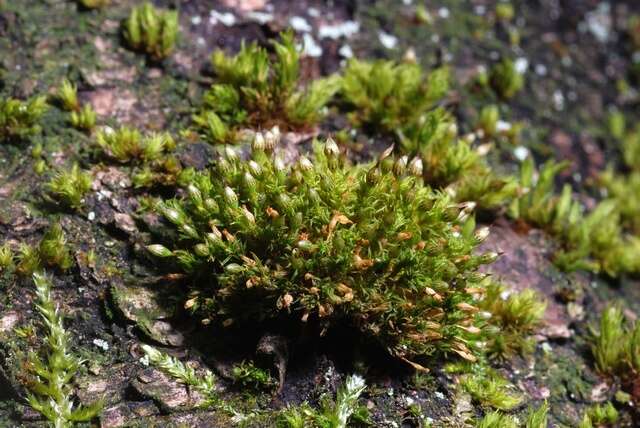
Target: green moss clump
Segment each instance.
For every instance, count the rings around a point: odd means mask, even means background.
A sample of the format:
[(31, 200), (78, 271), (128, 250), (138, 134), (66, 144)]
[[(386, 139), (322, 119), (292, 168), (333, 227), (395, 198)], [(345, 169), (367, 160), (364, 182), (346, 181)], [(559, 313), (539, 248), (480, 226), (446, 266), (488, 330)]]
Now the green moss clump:
[(343, 85), (341, 93), (350, 111), (350, 118), (356, 126), (368, 126), (379, 132), (392, 133), (405, 128), (409, 124), (417, 123), (425, 113), (432, 109), (449, 90), (449, 74), (446, 68), (435, 69), (426, 76), (418, 64), (412, 63), (397, 63), (390, 61), (365, 62), (367, 61), (350, 60), (344, 72)]
[(4, 99), (0, 99), (0, 142), (18, 141), (35, 134), (39, 132), (41, 128), (38, 124), (39, 119), (46, 111), (48, 107), (44, 96), (32, 97), (27, 101), (22, 101), (12, 98)]
[(524, 397), (516, 392), (514, 386), (493, 369), (487, 367), (476, 365), (477, 369), (471, 373), (460, 375), (460, 385), (465, 391), (471, 395), (472, 399), (481, 405), (499, 410), (510, 410), (519, 405)]
[(153, 61), (159, 61), (169, 56), (174, 49), (177, 40), (179, 29), (178, 12), (170, 10), (161, 10), (157, 9), (150, 3), (146, 1), (143, 5), (133, 8), (128, 18), (124, 24), (124, 37), (130, 47), (134, 50), (146, 53)]
[(229, 148), (211, 172), (196, 174), (187, 188), (188, 197), (161, 202), (158, 209), (176, 229), (180, 238), (166, 246), (158, 244), (148, 247), (155, 256), (173, 258), (183, 270), (195, 276), (198, 285), (188, 306), (207, 320), (220, 320), (226, 325), (236, 322), (257, 322), (284, 314), (305, 322), (316, 322), (328, 328), (345, 320), (398, 357), (412, 358), (439, 352), (452, 353), (474, 360), (474, 324), (478, 310), (471, 295), (484, 277), (476, 271), (479, 266), (496, 260), (496, 253), (473, 255), (473, 249), (486, 237), (486, 233), (474, 233), (474, 224), (468, 222), (470, 205), (452, 203), (448, 196), (424, 186), (420, 178), (407, 174), (405, 168), (391, 166), (389, 170), (385, 161), (369, 166), (352, 166), (344, 163), (334, 142), (329, 140), (324, 147), (316, 144), (314, 162), (302, 156), (294, 167), (288, 167), (278, 158), (261, 148), (258, 137), (249, 161), (243, 161)]
[(476, 428), (515, 428), (519, 427), (530, 428), (547, 428), (548, 424), (547, 423), (549, 407), (546, 402), (537, 409), (530, 409), (527, 415), (524, 425), (518, 422), (518, 420), (512, 416), (498, 411), (489, 412), (480, 420), (475, 424)]
[(525, 80), (524, 75), (516, 69), (515, 62), (507, 57), (500, 62), (494, 65), (491, 69), (489, 75), (489, 83), (496, 94), (503, 99), (511, 99), (524, 88)]
[(15, 267), (13, 251), (7, 243), (4, 243), (0, 248), (0, 272), (4, 272), (11, 271)]
[(640, 127), (627, 131), (624, 116), (620, 113), (609, 116), (609, 130), (612, 136), (621, 142), (621, 151), (624, 173), (617, 172), (613, 165), (609, 165), (606, 171), (599, 176), (599, 183), (607, 192), (609, 198), (614, 199), (617, 203), (624, 227), (636, 235), (640, 237)]
[(234, 382), (246, 387), (251, 387), (255, 389), (269, 389), (275, 386), (276, 383), (267, 370), (258, 367), (250, 361), (244, 361), (239, 364), (234, 366), (231, 373), (234, 379)]
[(81, 209), (84, 197), (91, 187), (91, 178), (90, 174), (80, 169), (78, 165), (74, 164), (70, 170), (61, 170), (56, 173), (47, 184), (47, 189), (51, 198), (66, 208), (71, 208), (75, 210)]
[(593, 428), (597, 427), (601, 428), (608, 427), (614, 427), (618, 421), (619, 415), (617, 410), (610, 401), (601, 405), (597, 404), (588, 408), (585, 413), (578, 427), (579, 428)]
[(78, 111), (80, 108), (80, 104), (77, 95), (77, 86), (72, 83), (68, 80), (64, 79), (59, 87), (55, 97), (59, 104), (62, 109), (69, 112), (74, 111)]
[(364, 379), (357, 375), (348, 376), (343, 385), (338, 389), (335, 400), (327, 396), (322, 397), (320, 411), (316, 410), (310, 407), (306, 402), (299, 406), (285, 408), (280, 414), (276, 425), (281, 428), (344, 428), (357, 421), (362, 423), (356, 426), (362, 425), (367, 426), (371, 424), (367, 408), (358, 404), (359, 398), (366, 388)]
[(473, 201), (482, 208), (493, 209), (505, 204), (515, 196), (518, 188), (516, 181), (511, 177), (498, 175), (494, 173), (484, 158), (488, 150), (489, 145), (481, 145), (474, 147), (474, 139), (472, 135), (462, 137), (458, 135), (458, 127), (452, 116), (440, 108), (426, 114), (421, 122), (412, 128), (407, 128), (401, 138), (401, 150), (419, 157), (425, 182), (433, 187), (445, 190), (458, 201)]
[(592, 350), (596, 364), (596, 368), (602, 373), (611, 375), (620, 374), (631, 372), (638, 373), (640, 370), (640, 323), (636, 323), (631, 329), (626, 324), (624, 316), (620, 309), (614, 306), (609, 306), (603, 313), (601, 317), (599, 330), (593, 332), (593, 340)]
[(64, 271), (68, 269), (72, 266), (73, 262), (62, 227), (59, 223), (54, 223), (47, 231), (43, 237), (39, 245), (39, 258), (47, 267), (56, 267)]
[(292, 32), (283, 32), (280, 41), (273, 42), (274, 57), (270, 58), (268, 51), (255, 43), (242, 45), (240, 52), (234, 56), (229, 56), (221, 51), (216, 51), (212, 56), (212, 62), (217, 80), (204, 96), (202, 108), (193, 118), (196, 125), (213, 143), (236, 142), (242, 137), (239, 128), (247, 126), (266, 129), (278, 124), (283, 130), (311, 128), (323, 118), (325, 106), (340, 87), (340, 79), (336, 76), (315, 80), (306, 87), (302, 87), (300, 81), (300, 60)]
[(619, 205), (615, 200), (604, 200), (585, 216), (585, 207), (573, 197), (571, 186), (565, 185), (560, 196), (554, 192), (556, 174), (566, 166), (552, 161), (545, 163), (537, 175), (534, 169), (533, 160), (529, 158), (522, 165), (520, 181), (523, 191), (520, 197), (513, 201), (509, 210), (511, 216), (543, 227), (561, 240), (564, 249), (555, 255), (555, 263), (564, 270), (586, 269), (598, 272), (603, 271), (614, 277), (625, 272), (640, 272), (640, 239), (626, 235), (621, 227)]
[[(17, 273), (24, 276), (29, 276), (45, 267), (56, 268), (64, 272), (71, 267), (73, 262), (62, 227), (59, 223), (54, 223), (45, 233), (43, 237), (36, 247), (23, 243), (20, 247), (16, 258), (18, 262), (16, 268)], [(12, 265), (14, 257), (8, 246), (4, 247), (8, 251), (5, 255), (10, 258), (5, 259)]]
[(98, 132), (96, 138), (97, 145), (101, 148), (105, 156), (121, 163), (143, 163), (153, 161), (158, 159), (168, 152), (175, 149), (176, 143), (170, 135), (165, 133), (161, 134), (152, 134), (144, 137), (137, 129), (122, 127), (114, 131), (110, 128)]
[(504, 298), (505, 288), (498, 284), (492, 284), (486, 288), (486, 294), (479, 304), (480, 308), (492, 314), (489, 325), (496, 330), (487, 334), (488, 345), (487, 350), (490, 356), (494, 356), (502, 358), (509, 356), (516, 352), (527, 353), (533, 350), (534, 343), (530, 341), (530, 337), (540, 325), (547, 305), (542, 296), (534, 290), (528, 289), (515, 293), (510, 293)]
[(167, 133), (154, 133), (144, 136), (136, 129), (123, 127), (116, 130), (106, 129), (97, 133), (96, 140), (105, 157), (123, 164), (129, 164), (133, 166), (131, 175), (134, 186), (138, 188), (158, 185), (171, 186), (176, 184), (184, 174), (188, 174), (188, 170), (183, 169), (182, 165), (178, 159), (173, 153), (177, 145), (172, 136)]
[(70, 122), (73, 127), (79, 130), (89, 132), (94, 128), (96, 124), (96, 120), (97, 116), (91, 105), (87, 104), (83, 108), (78, 111), (73, 111), (70, 115)]

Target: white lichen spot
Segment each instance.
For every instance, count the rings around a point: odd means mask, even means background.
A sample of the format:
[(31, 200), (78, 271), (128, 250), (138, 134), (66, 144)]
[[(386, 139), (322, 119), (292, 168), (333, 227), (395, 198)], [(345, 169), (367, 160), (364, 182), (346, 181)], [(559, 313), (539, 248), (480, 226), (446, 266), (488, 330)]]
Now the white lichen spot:
[(378, 35), (380, 43), (386, 48), (388, 49), (392, 49), (396, 47), (398, 43), (398, 38), (395, 36), (391, 34), (381, 31)]
[[(610, 37), (612, 25), (612, 18), (610, 8), (610, 4), (606, 2), (602, 2), (597, 6), (596, 10), (587, 13), (585, 17), (585, 22), (586, 28), (600, 43), (604, 43), (608, 41)], [(584, 32), (584, 26), (581, 25), (579, 28)]]
[(323, 51), (322, 47), (318, 44), (311, 34), (307, 33), (304, 33), (303, 36), (302, 51), (302, 55), (305, 56), (315, 58), (322, 56)]
[(547, 73), (547, 68), (545, 65), (541, 64), (537, 64), (535, 67), (535, 72), (540, 76), (545, 76)]
[(524, 161), (529, 155), (529, 150), (525, 147), (521, 146), (517, 146), (514, 150), (513, 153), (516, 158), (520, 161)]
[(95, 220), (95, 216), (96, 218), (95, 212), (92, 211), (88, 213), (87, 217), (89, 221), (91, 221)]
[(565, 100), (564, 95), (561, 90), (555, 90), (553, 94), (552, 99), (555, 109), (559, 111), (564, 109), (565, 105)]
[(263, 25), (273, 21), (274, 17), (272, 13), (263, 12), (257, 11), (250, 11), (244, 15), (244, 18), (249, 21), (257, 23)]
[(312, 28), (305, 18), (298, 16), (293, 16), (289, 18), (289, 24), (295, 31), (300, 32), (311, 32)]
[(200, 16), (196, 15), (192, 17), (191, 18), (191, 24), (195, 26), (200, 25), (201, 21), (202, 23), (202, 19)]
[(438, 11), (438, 16), (443, 19), (447, 19), (450, 17), (450, 13), (449, 9), (445, 7), (441, 7)]
[(93, 342), (93, 344), (99, 348), (100, 348), (105, 351), (108, 351), (109, 349), (109, 345), (105, 340), (101, 339), (94, 339)]
[(498, 120), (496, 123), (496, 131), (501, 132), (507, 132), (511, 130), (513, 125), (509, 122), (502, 120)]
[(528, 67), (529, 63), (527, 58), (521, 57), (517, 58), (514, 62), (514, 67), (515, 71), (521, 74), (525, 73)]
[(320, 12), (317, 8), (311, 7), (310, 6), (307, 10), (307, 14), (311, 17), (316, 18), (320, 16)]
[(340, 47), (338, 51), (338, 54), (344, 58), (352, 58), (354, 55), (352, 48), (347, 44), (345, 44)]
[(342, 37), (348, 38), (355, 34), (359, 31), (360, 27), (360, 23), (353, 21), (347, 21), (337, 24), (320, 26), (318, 30), (318, 37), (321, 39), (327, 38), (331, 39), (336, 40)]
[(228, 27), (235, 25), (236, 21), (236, 17), (232, 13), (228, 12), (221, 13), (215, 10), (211, 10), (209, 13), (209, 23), (212, 25), (216, 25), (220, 23)]

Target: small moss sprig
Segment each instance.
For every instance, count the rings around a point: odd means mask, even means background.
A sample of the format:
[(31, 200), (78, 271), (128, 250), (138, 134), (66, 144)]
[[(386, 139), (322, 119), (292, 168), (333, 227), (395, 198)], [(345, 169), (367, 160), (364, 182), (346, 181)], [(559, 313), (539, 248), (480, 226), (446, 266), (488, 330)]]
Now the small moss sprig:
[(73, 262), (61, 224), (56, 222), (49, 228), (41, 240), (38, 248), (40, 260), (48, 267), (56, 267), (64, 271), (68, 269), (72, 266)]
[(6, 99), (0, 99), (0, 142), (17, 141), (24, 139), (39, 132), (41, 128), (38, 124), (39, 119), (48, 109), (45, 96), (38, 96), (25, 101), (10, 98)]
[(604, 374), (614, 375), (632, 372), (640, 373), (640, 323), (635, 323), (632, 327), (628, 326), (621, 310), (615, 306), (610, 306), (603, 311), (598, 330), (592, 330), (592, 351), (598, 371)]
[(499, 284), (493, 283), (486, 287), (486, 291), (478, 306), (492, 315), (489, 321), (490, 331), (487, 335), (487, 351), (490, 356), (502, 358), (510, 356), (515, 353), (527, 353), (532, 351), (533, 343), (530, 337), (540, 325), (547, 305), (543, 297), (536, 290), (528, 289), (518, 292), (512, 292), (505, 296), (506, 290)]
[(492, 262), (498, 256), (494, 253), (474, 255), (471, 251), (488, 235), (484, 230), (476, 232), (473, 223), (467, 222), (474, 204), (455, 204), (445, 194), (432, 191), (406, 168), (403, 159), (388, 163), (386, 157), (369, 166), (350, 166), (341, 159), (337, 145), (331, 140), (315, 146), (315, 162), (303, 157), (291, 168), (264, 146), (264, 138), (256, 137), (250, 161), (242, 161), (234, 150), (228, 147), (211, 172), (196, 173), (187, 188), (187, 198), (160, 202), (158, 209), (179, 233), (179, 239), (166, 245), (156, 244), (147, 247), (154, 256), (173, 259), (181, 269), (200, 280), (187, 306), (208, 322), (215, 318), (227, 325), (236, 322), (255, 322), (288, 313), (304, 322), (314, 322), (329, 327), (339, 320), (348, 320), (367, 336), (401, 358), (430, 355), (436, 352), (453, 353), (473, 361), (477, 307), (473, 305), (473, 294), (483, 278), (476, 270), (480, 265)]
[(133, 8), (128, 18), (124, 24), (124, 37), (130, 47), (134, 50), (146, 53), (153, 61), (159, 61), (169, 56), (175, 47), (179, 31), (178, 11), (156, 9), (151, 3), (145, 2), (143, 5)]
[(344, 383), (338, 390), (335, 401), (325, 396), (322, 402), (322, 408), (318, 411), (313, 409), (306, 403), (300, 406), (287, 408), (281, 412), (278, 422), (278, 426), (285, 428), (304, 428), (308, 427), (321, 428), (347, 428), (350, 418), (354, 417), (354, 413), (361, 413), (361, 407), (358, 403), (359, 398), (366, 388), (365, 382), (363, 378), (357, 375), (352, 375), (347, 377)]
[(77, 129), (82, 131), (89, 132), (93, 130), (96, 124), (97, 117), (96, 113), (93, 109), (90, 104), (85, 104), (80, 110), (71, 112), (70, 117), (70, 122), (73, 127)]
[(58, 170), (47, 184), (46, 187), (51, 198), (56, 201), (64, 207), (79, 210), (82, 206), (84, 197), (91, 188), (91, 175), (83, 170), (75, 163), (70, 170)]
[(368, 126), (377, 131), (394, 133), (410, 124), (414, 124), (446, 94), (449, 88), (449, 74), (446, 68), (437, 69), (425, 76), (420, 66), (414, 63), (397, 63), (390, 61), (367, 62), (355, 60), (350, 60), (344, 72), (343, 83), (341, 93), (350, 111), (350, 117), (353, 123), (359, 126)]
[(4, 243), (0, 248), (0, 272), (7, 272), (12, 271), (15, 266), (14, 258), (14, 254), (11, 248), (8, 243)]
[(62, 109), (69, 112), (76, 111), (80, 111), (80, 103), (78, 99), (77, 92), (77, 86), (71, 82), (67, 79), (64, 79), (61, 84), (56, 94), (56, 98), (59, 104)]
[(489, 82), (492, 88), (499, 97), (506, 100), (514, 97), (517, 93), (521, 91), (524, 86), (525, 82), (524, 74), (517, 70), (514, 61), (508, 58), (506, 58), (494, 65), (491, 69), (489, 75)]
[(547, 402), (545, 402), (537, 409), (530, 409), (527, 415), (524, 425), (523, 425), (514, 417), (498, 411), (493, 411), (488, 413), (480, 420), (475, 425), (476, 428), (516, 428), (520, 427), (529, 428), (547, 428), (548, 424), (547, 422), (549, 407)]
[(202, 407), (218, 407), (232, 414), (238, 413), (229, 405), (222, 401), (217, 390), (216, 383), (216, 377), (213, 372), (204, 368), (202, 374), (198, 374), (194, 368), (167, 354), (149, 345), (140, 346), (145, 354), (145, 357), (152, 366), (156, 367), (168, 375), (202, 394), (205, 400)]
[(216, 51), (212, 56), (212, 62), (217, 81), (204, 96), (202, 108), (193, 118), (195, 124), (212, 143), (237, 142), (241, 137), (240, 128), (247, 126), (266, 129), (278, 124), (283, 130), (312, 128), (324, 115), (324, 108), (340, 87), (340, 79), (336, 76), (315, 80), (306, 87), (300, 84), (300, 55), (296, 47), (293, 32), (283, 32), (279, 41), (273, 41), (274, 57), (271, 59), (265, 48), (259, 46), (255, 43), (242, 45), (240, 52), (234, 56), (229, 56), (221, 51)]
[(477, 365), (475, 372), (464, 374), (460, 376), (460, 385), (466, 392), (470, 394), (473, 400), (484, 406), (499, 410), (510, 410), (519, 405), (523, 401), (523, 396), (516, 392), (512, 384), (510, 383), (496, 371), (488, 367)]
[[(25, 243), (21, 244), (15, 258), (17, 262), (16, 270), (19, 275), (26, 276), (30, 276), (35, 272), (47, 267), (54, 268), (64, 271), (68, 270), (73, 264), (73, 259), (62, 228), (59, 223), (53, 223), (45, 233), (37, 246), (32, 246)], [(11, 261), (13, 262), (14, 257), (11, 255)]]
[(172, 137), (166, 133), (156, 133), (144, 136), (137, 129), (125, 127), (114, 130), (107, 128), (97, 133), (96, 142), (106, 156), (121, 163), (144, 163), (156, 160), (163, 156), (166, 153), (175, 149), (176, 144)]
[(617, 410), (610, 401), (605, 404), (597, 404), (588, 408), (584, 414), (583, 418), (577, 428), (594, 428), (615, 427), (620, 415)]
[(257, 389), (269, 389), (275, 386), (276, 382), (271, 376), (268, 370), (257, 367), (251, 361), (244, 361), (234, 366), (231, 373), (234, 379), (234, 382), (246, 387), (251, 387)]
[(72, 427), (75, 422), (88, 421), (96, 417), (100, 412), (103, 406), (102, 400), (87, 406), (78, 405), (74, 403), (72, 381), (82, 363), (80, 359), (72, 353), (69, 343), (69, 333), (64, 329), (63, 318), (58, 310), (51, 294), (51, 283), (49, 278), (42, 272), (33, 273), (33, 280), (36, 287), (37, 309), (43, 319), (46, 330), (45, 341), (46, 347), (42, 357), (33, 352), (29, 354), (26, 364), (32, 376), (31, 381), (26, 385), (30, 392), (26, 398), (30, 406), (41, 414), (56, 428)]

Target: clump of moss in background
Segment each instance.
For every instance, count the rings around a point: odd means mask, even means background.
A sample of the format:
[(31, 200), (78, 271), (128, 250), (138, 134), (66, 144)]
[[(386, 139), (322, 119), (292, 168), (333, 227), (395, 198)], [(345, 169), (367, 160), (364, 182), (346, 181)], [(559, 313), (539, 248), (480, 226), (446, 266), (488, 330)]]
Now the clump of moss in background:
[(369, 62), (352, 60), (344, 71), (342, 95), (353, 124), (396, 137), (399, 141), (399, 151), (411, 157), (418, 156), (426, 183), (437, 188), (445, 189), (460, 201), (474, 201), (483, 208), (493, 209), (509, 200), (515, 195), (516, 185), (512, 179), (495, 175), (483, 159), (487, 146), (473, 147), (474, 141), (472, 137), (460, 137), (455, 119), (437, 104), (445, 95), (449, 87), (449, 74), (445, 68), (437, 69), (426, 75), (418, 64), (410, 63), (396, 63), (392, 61)]
[(169, 134), (163, 133), (144, 136), (136, 129), (126, 127), (122, 127), (116, 130), (113, 130), (109, 128), (97, 133), (96, 140), (97, 145), (101, 148), (105, 156), (121, 163), (143, 163), (157, 160), (167, 152), (174, 150), (176, 146), (175, 142)]
[(489, 412), (480, 420), (475, 425), (476, 428), (515, 428), (519, 427), (530, 428), (547, 428), (547, 423), (549, 407), (546, 402), (537, 409), (530, 409), (526, 417), (524, 425), (520, 423), (515, 417), (497, 411)]
[(221, 51), (216, 51), (212, 56), (212, 62), (217, 81), (204, 96), (202, 108), (193, 118), (196, 125), (208, 138), (212, 143), (237, 142), (241, 136), (237, 129), (246, 126), (268, 128), (278, 124), (283, 130), (296, 129), (310, 129), (322, 119), (326, 105), (340, 87), (340, 79), (336, 76), (314, 80), (304, 88), (300, 82), (300, 60), (292, 32), (283, 32), (280, 41), (273, 41), (274, 58), (270, 58), (268, 51), (255, 43), (242, 45), (240, 52), (234, 56), (229, 56)]
[(621, 310), (614, 306), (609, 306), (602, 314), (598, 330), (593, 330), (593, 341), (592, 350), (598, 371), (604, 374), (617, 375), (640, 372), (640, 323), (636, 323), (632, 326), (628, 326)]
[(77, 86), (66, 79), (64, 79), (55, 95), (55, 99), (60, 107), (64, 110), (70, 112), (69, 121), (73, 127), (79, 130), (89, 132), (95, 127), (97, 115), (89, 103), (83, 106), (82, 106), (78, 98), (77, 91)]
[(626, 120), (621, 112), (613, 112), (609, 118), (609, 132), (620, 144), (621, 157), (625, 171), (620, 172), (611, 163), (599, 178), (599, 184), (606, 189), (608, 198), (616, 200), (624, 226), (635, 234), (640, 236), (640, 127), (631, 130), (627, 129)]
[(640, 272), (640, 239), (626, 235), (622, 229), (620, 220), (619, 205), (615, 200), (603, 200), (592, 211), (585, 215), (585, 207), (573, 197), (571, 186), (565, 185), (560, 196), (554, 192), (555, 177), (566, 165), (548, 161), (537, 174), (532, 159), (529, 158), (522, 164), (520, 182), (523, 194), (510, 204), (509, 214), (514, 218), (523, 220), (544, 228), (561, 240), (563, 250), (556, 254), (554, 262), (560, 267), (566, 270), (586, 269), (598, 272), (603, 271), (614, 277), (625, 272)]
[(608, 402), (604, 404), (597, 404), (587, 409), (578, 427), (579, 428), (595, 428), (614, 427), (618, 421), (619, 416), (618, 412), (611, 402)]
[(50, 226), (37, 246), (32, 246), (25, 243), (21, 244), (17, 253), (18, 254), (14, 254), (6, 243), (3, 247), (3, 264), (7, 267), (11, 267), (15, 266), (17, 273), (23, 276), (29, 276), (45, 267), (54, 268), (65, 271), (71, 267), (73, 262), (62, 227), (57, 221)]
[(517, 353), (530, 353), (533, 349), (534, 343), (530, 337), (540, 325), (546, 308), (546, 303), (542, 296), (534, 290), (528, 289), (518, 292), (512, 292), (505, 296), (506, 291), (504, 287), (498, 284), (492, 284), (486, 288), (486, 292), (479, 304), (480, 308), (492, 314), (490, 325), (494, 330), (487, 333), (487, 351), (490, 356), (501, 358), (507, 357)]
[(490, 70), (488, 78), (490, 86), (499, 97), (506, 100), (513, 98), (517, 93), (521, 91), (524, 86), (525, 82), (524, 74), (516, 68), (515, 62), (509, 58), (505, 58), (500, 62), (494, 65)]
[(48, 193), (48, 197), (55, 201), (63, 207), (78, 210), (82, 209), (83, 199), (91, 187), (91, 178), (90, 174), (80, 169), (81, 168), (75, 163), (70, 170), (60, 170), (56, 172), (46, 186)]
[(233, 150), (228, 149), (211, 172), (196, 174), (187, 189), (188, 197), (162, 202), (157, 209), (175, 226), (180, 238), (166, 246), (158, 244), (148, 247), (155, 256), (173, 258), (183, 270), (195, 276), (197, 285), (186, 306), (201, 315), (205, 321), (216, 320), (228, 325), (237, 322), (257, 322), (283, 314), (328, 328), (345, 319), (398, 357), (411, 358), (439, 353), (452, 353), (474, 360), (477, 310), (472, 301), (483, 276), (475, 270), (481, 265), (492, 262), (498, 255), (491, 253), (476, 255), (471, 251), (487, 236), (486, 230), (474, 231), (472, 223), (467, 223), (471, 206), (455, 204), (444, 194), (432, 191), (400, 161), (389, 164), (384, 157), (375, 165), (353, 166), (344, 163), (334, 142), (329, 140), (324, 147), (316, 144), (314, 162), (302, 156), (294, 167), (288, 167), (264, 145), (264, 139), (257, 137), (250, 161), (241, 161)]
[(424, 114), (435, 107), (449, 89), (449, 74), (447, 69), (439, 68), (426, 75), (419, 65), (414, 63), (396, 63), (392, 61), (381, 61), (371, 62), (352, 59), (344, 70), (343, 83), (341, 93), (347, 106), (352, 124), (369, 127), (378, 132), (393, 133), (404, 129), (409, 125), (419, 122)]
[(96, 140), (105, 157), (123, 164), (129, 164), (133, 166), (132, 177), (135, 187), (149, 187), (159, 184), (167, 186), (176, 184), (184, 172), (182, 165), (178, 159), (173, 153), (176, 148), (176, 142), (169, 133), (152, 133), (148, 135), (144, 135), (136, 129), (125, 127), (114, 130), (107, 128), (97, 133)]
[(46, 111), (48, 107), (44, 96), (38, 96), (25, 101), (10, 98), (6, 99), (0, 99), (0, 142), (18, 141), (26, 138), (39, 132), (41, 128), (38, 123), (39, 119)]
[(146, 53), (153, 61), (159, 61), (169, 56), (174, 49), (177, 39), (179, 30), (178, 11), (156, 9), (151, 3), (147, 2), (142, 5), (133, 8), (128, 18), (124, 23), (124, 37), (129, 46), (134, 50)]
[(78, 111), (71, 112), (70, 117), (70, 122), (73, 127), (77, 129), (82, 131), (89, 132), (95, 127), (96, 123), (97, 116), (90, 104), (86, 104), (83, 108)]

